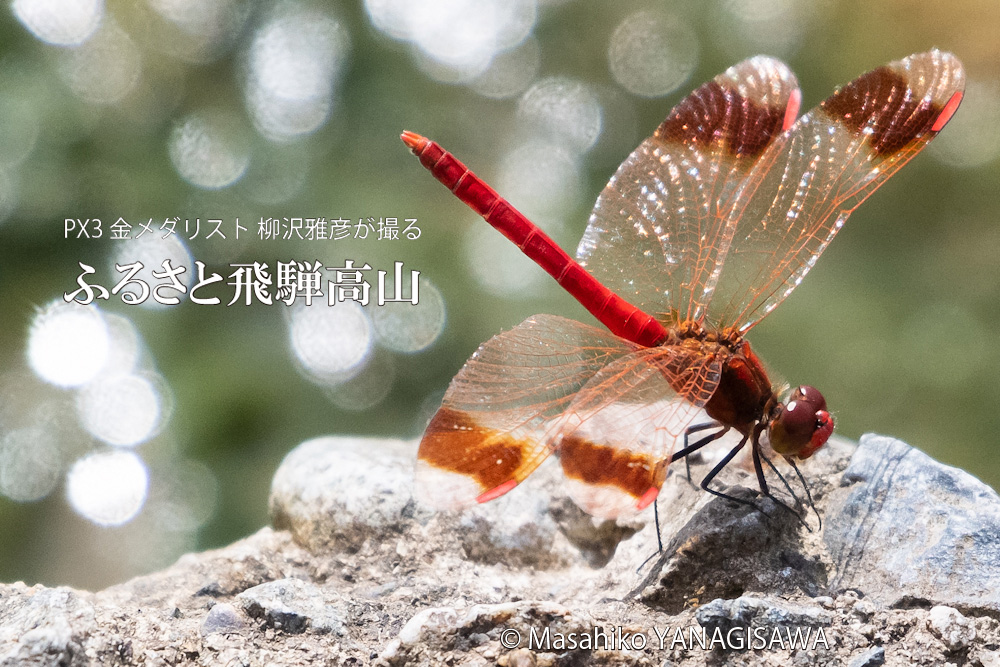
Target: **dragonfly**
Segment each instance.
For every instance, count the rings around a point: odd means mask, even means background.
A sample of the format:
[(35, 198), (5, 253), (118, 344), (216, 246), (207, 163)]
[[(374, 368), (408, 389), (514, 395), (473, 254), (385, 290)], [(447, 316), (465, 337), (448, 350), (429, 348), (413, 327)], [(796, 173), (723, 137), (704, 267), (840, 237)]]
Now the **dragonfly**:
[(600, 327), (553, 315), (536, 315), (482, 344), (451, 382), (419, 445), (415, 482), (415, 498), (436, 509), (460, 509), (493, 500), (511, 491), (552, 454), (557, 452), (572, 500), (591, 515), (610, 520), (635, 514), (656, 501), (670, 464), (733, 432), (740, 438), (700, 483), (705, 491), (730, 498), (709, 485), (748, 443), (760, 491), (770, 497), (761, 460), (772, 452), (791, 464), (810, 457), (827, 442), (835, 427), (822, 394), (812, 386), (775, 387), (745, 335), (794, 290), (851, 214), (873, 192), (922, 150), (948, 123), (962, 100), (965, 77), (961, 62), (951, 53), (934, 50), (888, 63), (843, 86), (813, 110), (798, 118), (801, 95), (794, 73), (780, 60), (760, 55), (738, 63), (688, 95), (624, 161), (598, 197), (574, 260), (540, 229), (437, 143), (407, 130), (400, 137), (434, 176), (548, 273), (604, 326)]

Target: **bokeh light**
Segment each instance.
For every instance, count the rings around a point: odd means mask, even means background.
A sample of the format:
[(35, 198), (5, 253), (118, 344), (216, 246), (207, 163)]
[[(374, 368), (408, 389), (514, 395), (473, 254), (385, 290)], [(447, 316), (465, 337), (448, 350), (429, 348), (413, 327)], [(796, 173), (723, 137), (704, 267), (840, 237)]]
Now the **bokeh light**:
[(91, 522), (104, 526), (117, 526), (127, 523), (140, 512), (146, 500), (149, 483), (148, 471), (144, 462), (133, 451), (118, 451), (94, 452), (76, 461), (67, 475), (67, 498), (74, 510)]
[(341, 409), (352, 412), (360, 412), (377, 406), (390, 393), (396, 378), (395, 364), (392, 355), (375, 349), (373, 356), (360, 371), (347, 380), (325, 388), (325, 394), (332, 404)]
[(217, 477), (208, 466), (199, 461), (189, 459), (171, 460), (169, 470), (158, 471), (157, 482), (151, 491), (148, 511), (154, 513), (158, 524), (170, 532), (195, 532), (204, 526), (215, 514), (218, 503), (219, 486)]
[(62, 472), (62, 454), (52, 433), (44, 427), (36, 426), (9, 430), (0, 437), (0, 494), (17, 502), (30, 502), (39, 500), (49, 495), (59, 482)]
[(421, 278), (419, 285), (419, 300), (417, 304), (398, 302), (390, 302), (372, 309), (372, 320), (376, 337), (379, 344), (386, 348), (397, 352), (412, 353), (424, 350), (435, 342), (440, 335), (445, 325), (445, 307), (443, 298), (437, 288), (426, 278)]
[(143, 344), (141, 337), (131, 320), (124, 316), (113, 313), (104, 313), (103, 315), (109, 338), (109, 351), (106, 362), (102, 369), (102, 374), (128, 374), (137, 368), (143, 355)]
[(464, 236), (465, 248), (463, 254), (466, 269), (480, 286), (493, 295), (511, 300), (520, 300), (536, 298), (543, 294), (550, 278), (543, 272), (513, 244), (494, 229), (478, 220), (471, 224)]
[(534, 79), (540, 66), (540, 50), (537, 40), (530, 38), (518, 47), (498, 54), (487, 69), (469, 83), (471, 89), (487, 98), (502, 99), (517, 96), (525, 91)]
[(650, 11), (640, 11), (627, 16), (613, 32), (608, 49), (609, 68), (615, 80), (630, 93), (645, 97), (660, 97), (673, 92), (689, 78), (698, 63), (699, 40), (691, 26), (681, 19)]
[(300, 8), (288, 9), (289, 5), (280, 5), (274, 16), (257, 30), (249, 50), (245, 96), (246, 105), (259, 132), (271, 140), (284, 141), (313, 132), (325, 123), (335, 102), (337, 90), (350, 48), (348, 33), (333, 17), (318, 10)]
[(112, 104), (120, 101), (134, 89), (139, 81), (142, 69), (140, 52), (129, 36), (112, 21), (105, 21), (98, 32), (84, 44), (61, 55), (60, 72), (63, 79), (72, 91), (82, 100), (96, 104)]
[(13, 0), (11, 7), (16, 17), (39, 39), (54, 45), (69, 46), (80, 44), (87, 40), (98, 28), (104, 15), (104, 0)]
[(253, 4), (237, 0), (147, 0), (150, 8), (174, 29), (163, 33), (157, 47), (176, 57), (191, 62), (210, 62), (228, 50), (253, 11)]
[(89, 382), (103, 369), (109, 353), (110, 339), (106, 324), (99, 310), (93, 306), (83, 306), (77, 303), (67, 303), (57, 300), (37, 312), (30, 327), (27, 354), (29, 365), (40, 378), (52, 384), (62, 387), (77, 387)]
[(518, 46), (529, 36), (537, 18), (537, 4), (535, 0), (365, 0), (365, 7), (375, 27), (396, 39), (410, 41), (417, 49), (418, 62), (427, 74), (439, 80), (453, 82), (468, 81), (484, 73), (498, 54)]
[(231, 185), (242, 177), (248, 167), (250, 159), (248, 139), (239, 129), (240, 122), (234, 114), (222, 112), (218, 113), (198, 113), (187, 116), (178, 123), (171, 135), (169, 145), (169, 155), (174, 166), (180, 176), (194, 186), (207, 189), (219, 189)]
[(717, 5), (717, 20), (712, 24), (715, 40), (720, 48), (727, 51), (735, 61), (756, 53), (785, 57), (791, 54), (799, 45), (808, 27), (813, 23), (819, 3), (805, 3), (794, 0), (725, 0)]
[(310, 169), (310, 156), (304, 144), (300, 143), (270, 144), (256, 148), (249, 168), (239, 186), (249, 199), (260, 204), (274, 205), (286, 201), (301, 191)]
[(579, 163), (575, 155), (561, 145), (532, 140), (515, 148), (503, 157), (497, 179), (497, 186), (518, 209), (551, 234), (559, 233), (579, 194), (581, 177)]
[(136, 445), (151, 438), (163, 423), (165, 399), (156, 379), (136, 374), (119, 374), (102, 377), (86, 385), (77, 393), (76, 408), (80, 421), (86, 430), (96, 438), (111, 445), (128, 447)]
[(374, 334), (371, 322), (363, 307), (355, 301), (344, 301), (330, 307), (322, 303), (309, 306), (297, 304), (290, 309), (288, 332), (290, 346), (295, 359), (310, 379), (325, 385), (336, 385), (356, 375), (367, 361), (372, 350)]
[(569, 150), (579, 153), (589, 150), (599, 138), (602, 127), (602, 110), (598, 97), (588, 85), (580, 81), (564, 77), (550, 77), (536, 82), (526, 91), (519, 101), (517, 112), (519, 120), (523, 128), (549, 141), (559, 143)]

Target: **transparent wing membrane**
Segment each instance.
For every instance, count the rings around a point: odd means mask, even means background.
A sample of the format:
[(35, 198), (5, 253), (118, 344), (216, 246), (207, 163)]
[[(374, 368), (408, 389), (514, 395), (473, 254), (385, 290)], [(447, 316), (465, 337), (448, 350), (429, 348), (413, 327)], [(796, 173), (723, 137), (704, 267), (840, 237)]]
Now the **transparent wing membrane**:
[(708, 323), (717, 326), (736, 325), (745, 332), (775, 307), (797, 286), (844, 223), (852, 211), (930, 142), (957, 107), (964, 84), (964, 73), (958, 60), (950, 54), (933, 51), (894, 62), (868, 73), (845, 86), (808, 113), (768, 148), (746, 179), (728, 223), (736, 228), (714, 295)]
[(481, 495), (507, 484), (510, 488), (531, 473), (552, 450), (550, 430), (555, 420), (565, 411), (579, 390), (602, 368), (630, 352), (633, 347), (608, 332), (567, 319), (549, 315), (537, 315), (484, 343), (452, 380), (440, 408), (430, 422), (419, 447), (416, 495), (430, 505), (448, 509), (473, 505)]
[(717, 275), (715, 269), (727, 251), (732, 231), (726, 227), (733, 200), (758, 155), (785, 129), (788, 118), (794, 118), (800, 97), (795, 77), (782, 62), (766, 57), (756, 57), (736, 65), (695, 91), (670, 112), (663, 124), (626, 159), (600, 195), (576, 254), (578, 261), (611, 289), (668, 325), (682, 319), (699, 319), (711, 295)]

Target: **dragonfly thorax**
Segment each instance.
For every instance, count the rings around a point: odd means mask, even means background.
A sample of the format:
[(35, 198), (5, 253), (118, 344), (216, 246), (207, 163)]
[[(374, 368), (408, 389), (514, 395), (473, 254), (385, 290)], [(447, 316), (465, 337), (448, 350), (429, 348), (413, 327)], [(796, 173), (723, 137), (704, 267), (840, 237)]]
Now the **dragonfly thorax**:
[(716, 329), (705, 327), (701, 322), (693, 320), (685, 320), (668, 329), (668, 336), (659, 344), (664, 345), (691, 345), (690, 341), (698, 341), (702, 343), (717, 344), (725, 348), (732, 353), (739, 353), (746, 344), (739, 330), (734, 327), (728, 327), (724, 329)]
[(699, 322), (685, 321), (670, 329), (670, 335), (663, 345), (677, 345), (697, 354), (717, 358), (722, 362), (717, 388), (704, 407), (709, 417), (744, 434), (749, 434), (756, 426), (767, 431), (772, 449), (779, 454), (806, 459), (823, 446), (833, 431), (833, 419), (827, 411), (825, 398), (816, 388), (806, 385), (798, 386), (784, 402), (779, 401), (762, 362), (735, 327), (718, 330), (708, 329)]
[(709, 416), (723, 425), (731, 427), (745, 434), (750, 432), (755, 424), (764, 420), (769, 405), (775, 402), (772, 386), (762, 363), (745, 340), (732, 338), (721, 340), (706, 340), (702, 343), (707, 346), (716, 346), (722, 361), (717, 389), (704, 407)]

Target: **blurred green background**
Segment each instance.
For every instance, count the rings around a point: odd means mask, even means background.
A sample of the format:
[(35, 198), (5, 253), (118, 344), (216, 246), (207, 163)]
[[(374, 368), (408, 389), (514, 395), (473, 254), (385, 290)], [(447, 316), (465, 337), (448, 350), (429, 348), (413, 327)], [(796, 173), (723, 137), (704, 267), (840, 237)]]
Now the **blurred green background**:
[[(797, 292), (751, 333), (756, 349), (778, 376), (822, 388), (844, 437), (875, 431), (895, 436), (1000, 488), (1000, 347), (1000, 38), (1000, 4), (993, 0), (948, 3), (779, 0), (599, 3), (568, 0), (371, 0), (367, 2), (238, 2), (234, 0), (15, 0), (0, 15), (0, 262), (0, 579), (97, 588), (164, 566), (186, 551), (221, 546), (265, 526), (270, 478), (284, 454), (306, 439), (330, 433), (417, 438), (449, 380), (481, 341), (539, 311), (589, 319), (585, 312), (430, 177), (397, 139), (406, 128), (440, 141), (573, 252), (596, 196), (617, 166), (687, 92), (737, 61), (760, 52), (784, 58), (799, 76), (807, 110), (848, 80), (885, 62), (934, 47), (954, 51), (966, 65), (969, 81), (963, 106), (941, 138), (861, 207)], [(111, 266), (142, 257), (200, 261), (229, 281), (229, 264), (299, 260), (341, 267), (347, 259), (391, 273), (394, 261), (420, 273), (421, 307), (393, 308), (389, 317), (344, 306), (331, 321), (285, 306), (127, 306), (117, 294), (68, 329), (77, 342), (94, 322), (113, 334), (107, 350), (75, 355), (136, 382), (109, 404), (95, 386), (45, 375), (70, 346), (43, 326), (64, 311), (49, 304), (75, 289), (80, 261), (96, 268), (92, 281), (110, 288), (120, 279)], [(417, 219), (418, 239), (262, 240), (256, 234), (260, 219), (322, 218), (352, 220)], [(132, 223), (201, 219), (201, 236), (143, 249), (137, 240), (110, 240), (110, 225), (120, 217)], [(65, 218), (101, 218), (105, 238), (64, 238)], [(130, 404), (152, 400), (152, 416), (123, 434)], [(227, 238), (206, 239), (210, 219), (222, 219)], [(214, 291), (227, 303), (233, 291), (225, 286)]]

